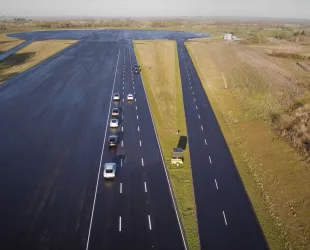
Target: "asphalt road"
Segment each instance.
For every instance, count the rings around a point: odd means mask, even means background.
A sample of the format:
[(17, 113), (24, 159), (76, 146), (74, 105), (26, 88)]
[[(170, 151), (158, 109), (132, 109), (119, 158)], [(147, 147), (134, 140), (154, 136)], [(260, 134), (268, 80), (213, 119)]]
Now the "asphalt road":
[(265, 239), (239, 175), (228, 147), (209, 102), (199, 78), (183, 42), (178, 42), (178, 52), (187, 125), (192, 170), (200, 239), (201, 249), (254, 250), (268, 249)]
[[(18, 34), (29, 39), (73, 39), (78, 36), (82, 39), (77, 43), (0, 85), (0, 217), (1, 249), (87, 249), (156, 249), (184, 249), (184, 243), (178, 220), (158, 145), (140, 76), (131, 77), (130, 62), (135, 62), (130, 40), (138, 38), (148, 39), (150, 32), (91, 31), (70, 31), (68, 37), (59, 33), (34, 32), (35, 38), (27, 34)], [(124, 96), (130, 91), (135, 92), (136, 101), (129, 103), (121, 101), (119, 105), (123, 106), (121, 125), (124, 131), (106, 131), (113, 85), (120, 93), (124, 85)], [(107, 182), (103, 180), (100, 164), (113, 160), (118, 166), (118, 175), (114, 182)], [(102, 147), (105, 135), (110, 133), (119, 133), (123, 143), (113, 150)], [(169, 32), (157, 32), (150, 37), (166, 37)]]

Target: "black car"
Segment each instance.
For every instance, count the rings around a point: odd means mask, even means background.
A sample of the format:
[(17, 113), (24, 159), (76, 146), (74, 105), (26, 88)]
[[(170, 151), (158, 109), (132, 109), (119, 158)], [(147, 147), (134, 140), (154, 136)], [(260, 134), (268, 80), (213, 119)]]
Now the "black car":
[(134, 65), (133, 70), (135, 74), (139, 74), (141, 71), (141, 69), (139, 65)]
[(118, 142), (118, 136), (114, 135), (110, 135), (112, 136), (109, 136), (108, 140), (108, 144), (110, 147), (113, 146), (117, 146)]

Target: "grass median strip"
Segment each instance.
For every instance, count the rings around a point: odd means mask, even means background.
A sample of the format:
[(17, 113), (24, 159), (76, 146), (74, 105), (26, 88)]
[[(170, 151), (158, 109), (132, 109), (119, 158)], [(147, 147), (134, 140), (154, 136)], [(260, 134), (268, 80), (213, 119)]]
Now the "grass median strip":
[(15, 47), (24, 42), (25, 41), (16, 38), (8, 37), (4, 34), (0, 34), (0, 54), (5, 52)]
[[(140, 41), (134, 41), (135, 53), (142, 70), (141, 74), (153, 117), (160, 144), (168, 171), (183, 226), (185, 233), (189, 249), (199, 249), (199, 245), (196, 212), (191, 169), (190, 165), (189, 148), (187, 143), (184, 152), (184, 165), (180, 167), (175, 167), (170, 164), (172, 149), (176, 147), (181, 140), (187, 139), (187, 132), (179, 67), (178, 60), (177, 50), (175, 41), (162, 40), (152, 41)], [(180, 130), (179, 135), (176, 133)]]
[(10, 78), (32, 67), (42, 61), (53, 55), (70, 46), (76, 42), (71, 40), (47, 40), (45, 41), (36, 41), (23, 48), (1, 61), (0, 62), (0, 84)]

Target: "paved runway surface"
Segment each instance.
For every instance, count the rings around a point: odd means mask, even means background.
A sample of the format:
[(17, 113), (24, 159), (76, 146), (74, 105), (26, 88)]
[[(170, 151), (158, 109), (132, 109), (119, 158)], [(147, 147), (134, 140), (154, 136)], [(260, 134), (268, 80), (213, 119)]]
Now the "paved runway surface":
[[(132, 74), (132, 66), (136, 61), (131, 43), (131, 39), (174, 39), (180, 42), (185, 39), (206, 35), (188, 32), (117, 30), (64, 30), (47, 32), (43, 31), (13, 34), (9, 36), (30, 40), (61, 39), (79, 39), (79, 42), (0, 85), (0, 230), (1, 236), (0, 249), (181, 249), (185, 248), (182, 233), (167, 179), (140, 76)], [(226, 144), (203, 89), (184, 46), (179, 44), (179, 56), (194, 182), (201, 245), (202, 249), (268, 249)], [(103, 164), (110, 161), (117, 163), (117, 178), (113, 181), (103, 180)], [(108, 127), (112, 107), (121, 107), (120, 128), (112, 130)], [(118, 134), (121, 141), (116, 149), (108, 149), (106, 139), (111, 134)], [(122, 97), (119, 103), (111, 102), (111, 92), (119, 92)], [(132, 102), (125, 100), (128, 93), (134, 94), (136, 100)]]
[(188, 53), (183, 42), (178, 42), (178, 52), (186, 117), (190, 149), (191, 162), (194, 185), (201, 249), (234, 249), (239, 250), (268, 249), (266, 242), (240, 178), (231, 155), (204, 90)]
[[(28, 34), (17, 34), (25, 39), (71, 39), (80, 38), (81, 41), (0, 85), (0, 205), (0, 230), (1, 236), (0, 249), (184, 249), (184, 243), (180, 227), (160, 153), (140, 77), (131, 75), (131, 66), (135, 61), (130, 39), (172, 38), (172, 32), (128, 31), (70, 31), (67, 37), (65, 31), (49, 32), (33, 32), (32, 36)], [(117, 104), (124, 108), (121, 113), (121, 126), (118, 131), (106, 130), (110, 109), (110, 102), (113, 87), (123, 95), (135, 91), (136, 101), (129, 103), (125, 100)], [(117, 162), (118, 172), (116, 181), (108, 182), (103, 180), (101, 164), (110, 161)], [(102, 146), (105, 136), (111, 133), (119, 133), (123, 142), (114, 151)], [(179, 36), (189, 37), (194, 34), (175, 33)]]

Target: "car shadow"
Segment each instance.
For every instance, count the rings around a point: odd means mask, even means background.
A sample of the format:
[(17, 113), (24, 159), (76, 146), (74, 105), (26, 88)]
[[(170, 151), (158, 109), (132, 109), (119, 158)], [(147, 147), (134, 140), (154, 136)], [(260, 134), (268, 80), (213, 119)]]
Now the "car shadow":
[(116, 175), (118, 174), (121, 168), (124, 163), (125, 159), (126, 158), (124, 153), (121, 153), (117, 155), (113, 158), (113, 162), (116, 163)]
[(182, 148), (184, 150), (186, 149), (187, 143), (187, 136), (180, 136), (179, 139), (177, 146), (177, 148)]

